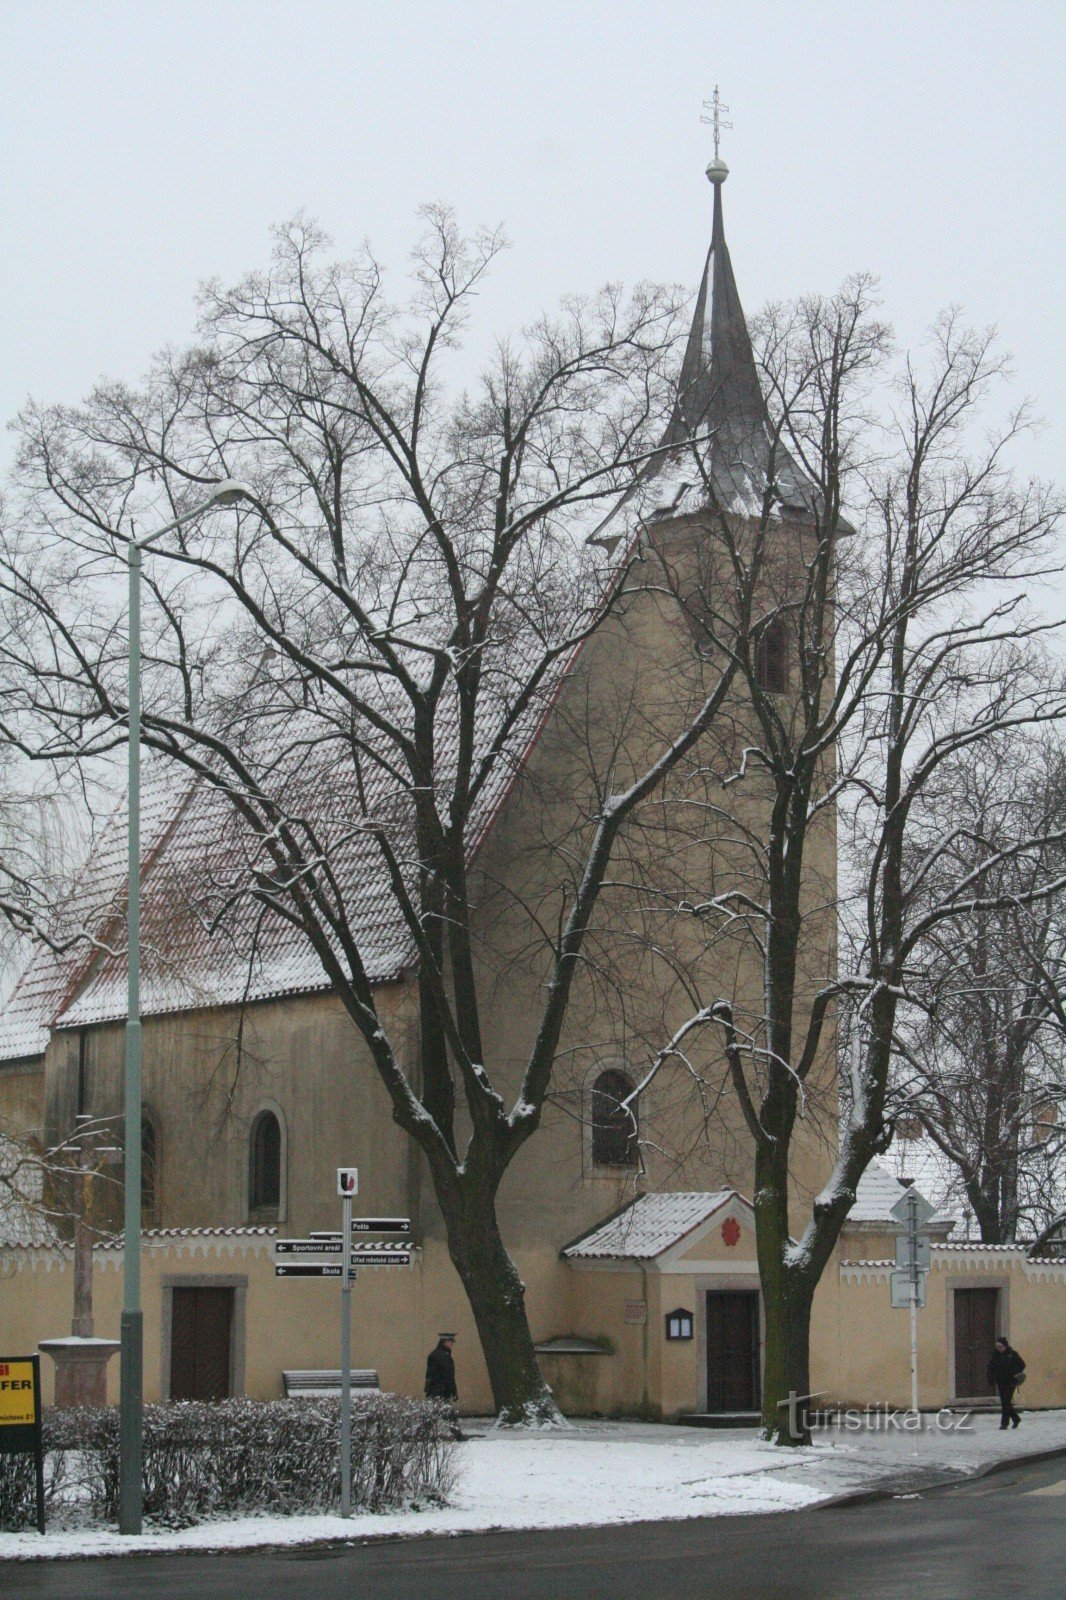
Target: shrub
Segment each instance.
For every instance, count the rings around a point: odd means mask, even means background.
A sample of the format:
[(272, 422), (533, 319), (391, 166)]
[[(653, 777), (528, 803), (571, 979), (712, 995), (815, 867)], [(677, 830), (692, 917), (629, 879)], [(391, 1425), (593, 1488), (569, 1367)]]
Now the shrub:
[[(334, 1510), (340, 1503), (340, 1402), (336, 1397), (306, 1401), (175, 1402), (144, 1407), (143, 1493), (145, 1517), (170, 1526), (187, 1525), (213, 1515), (260, 1512), (285, 1513)], [(452, 1412), (440, 1404), (390, 1395), (353, 1396), (351, 1457), (352, 1507), (375, 1511), (397, 1506), (442, 1503), (453, 1485), (456, 1466)], [(63, 1504), (63, 1486), (82, 1494), (96, 1519), (117, 1519), (119, 1492), (119, 1418), (116, 1408), (51, 1411), (46, 1415), (44, 1437), (49, 1498)], [(0, 1458), (0, 1527), (33, 1524), (33, 1456)]]
[[(15, 1455), (0, 1454), (0, 1530), (9, 1531), (28, 1526), (34, 1526), (36, 1522), (35, 1458), (32, 1452)], [(50, 1450), (46, 1428), (44, 1438), (44, 1496), (46, 1513), (59, 1498), (67, 1476), (68, 1460), (65, 1452)]]

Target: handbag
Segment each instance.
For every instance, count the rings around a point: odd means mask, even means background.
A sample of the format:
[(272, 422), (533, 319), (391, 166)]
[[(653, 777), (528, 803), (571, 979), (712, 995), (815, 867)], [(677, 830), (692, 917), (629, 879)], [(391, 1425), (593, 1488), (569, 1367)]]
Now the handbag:
[(1024, 1369), (1015, 1375), (1012, 1380), (1017, 1388), (1024, 1384), (1027, 1375)]

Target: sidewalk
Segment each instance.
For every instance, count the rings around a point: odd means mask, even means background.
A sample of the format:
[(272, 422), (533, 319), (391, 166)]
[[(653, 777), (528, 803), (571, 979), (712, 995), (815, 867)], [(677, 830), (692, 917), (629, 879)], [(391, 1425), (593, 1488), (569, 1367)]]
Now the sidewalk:
[(451, 1505), (444, 1509), (353, 1517), (347, 1522), (336, 1516), (262, 1517), (217, 1521), (182, 1530), (150, 1531), (135, 1539), (95, 1530), (0, 1533), (0, 1560), (184, 1550), (212, 1550), (568, 1526), (799, 1510), (861, 1492), (915, 1493), (933, 1481), (970, 1476), (1002, 1460), (1066, 1448), (1066, 1410), (1027, 1415), (1020, 1430), (1001, 1434), (996, 1416), (980, 1415), (965, 1429), (938, 1428), (934, 1417), (920, 1435), (893, 1431), (850, 1432), (836, 1427), (819, 1430), (813, 1450), (785, 1451), (759, 1442), (750, 1431), (722, 1432), (655, 1424), (600, 1422), (577, 1423), (564, 1432), (496, 1433), (487, 1419), (465, 1422), (469, 1439), (459, 1447), (460, 1475)]

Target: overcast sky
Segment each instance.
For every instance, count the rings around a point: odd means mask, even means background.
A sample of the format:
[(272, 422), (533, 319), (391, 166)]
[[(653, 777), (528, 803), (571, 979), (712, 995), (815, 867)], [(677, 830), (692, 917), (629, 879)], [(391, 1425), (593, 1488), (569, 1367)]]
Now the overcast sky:
[(3, 1), (0, 41), (3, 352), (0, 411), (8, 419), (30, 394), (43, 401), (78, 399), (101, 373), (137, 379), (155, 348), (190, 336), (196, 283), (215, 273), (228, 280), (267, 260), (269, 226), (306, 207), (346, 252), (369, 236), (386, 262), (403, 267), (420, 202), (451, 201), (465, 224), (504, 222), (513, 244), (483, 298), (483, 319), (495, 331), (517, 325), (568, 291), (593, 289), (607, 279), (660, 278), (696, 286), (709, 238), (712, 193), (702, 174), (712, 146), (699, 110), (717, 82), (733, 111), (722, 149), (732, 171), (725, 193), (727, 230), (744, 305), (834, 286), (853, 268), (881, 275), (886, 313), (904, 339), (915, 340), (940, 306), (960, 301), (978, 323), (995, 322), (1016, 359), (1019, 391), (1033, 394), (1048, 425), (1020, 459), (1027, 472), (1066, 477), (1063, 172), (1066, 3), (777, 3), (531, 0), (522, 8), (490, 0), (374, 0)]

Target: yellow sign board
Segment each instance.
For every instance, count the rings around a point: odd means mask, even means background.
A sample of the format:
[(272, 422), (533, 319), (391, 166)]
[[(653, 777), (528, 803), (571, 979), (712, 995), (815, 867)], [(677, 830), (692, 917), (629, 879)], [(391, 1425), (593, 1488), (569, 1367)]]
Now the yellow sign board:
[(0, 1361), (0, 1428), (8, 1426), (33, 1426), (35, 1421), (34, 1365), (30, 1359)]

